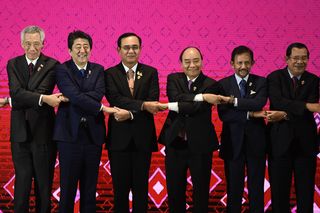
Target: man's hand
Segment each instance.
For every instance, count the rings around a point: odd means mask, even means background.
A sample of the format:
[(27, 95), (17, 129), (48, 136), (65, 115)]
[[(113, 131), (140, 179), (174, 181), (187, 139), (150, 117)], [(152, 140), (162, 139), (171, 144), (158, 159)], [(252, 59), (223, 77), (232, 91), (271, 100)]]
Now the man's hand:
[(268, 122), (277, 122), (282, 120), (287, 119), (287, 113), (283, 111), (266, 111), (266, 117)]
[(3, 107), (7, 105), (8, 103), (9, 105), (9, 101), (8, 98), (0, 98), (0, 107)]
[(320, 112), (320, 103), (307, 103), (306, 106), (307, 109), (312, 112)]
[(104, 110), (102, 111), (109, 114), (113, 114), (119, 111), (117, 108), (113, 107), (109, 107), (103, 106), (102, 110)]
[(267, 118), (267, 111), (251, 111), (253, 112), (249, 112), (249, 116), (252, 118)]
[(230, 103), (231, 99), (231, 97), (224, 96), (220, 95), (217, 95), (209, 93), (204, 93), (203, 95), (202, 93), (203, 99), (203, 100), (209, 103), (214, 105), (221, 104), (225, 104)]
[(131, 119), (131, 115), (129, 111), (127, 110), (116, 107), (113, 108), (116, 110), (118, 110), (113, 114), (114, 116), (116, 121), (120, 122), (123, 121), (130, 119)]
[(158, 103), (158, 107), (159, 111), (163, 111), (168, 109), (168, 103)]
[(59, 105), (61, 101), (61, 99), (59, 97), (63, 94), (61, 93), (57, 93), (55, 94), (47, 95), (43, 95), (42, 98), (42, 102), (43, 102), (51, 106), (51, 107), (55, 107)]
[(62, 101), (60, 102), (69, 102), (69, 100), (66, 96), (62, 95), (60, 97), (59, 95), (59, 99)]
[(145, 101), (147, 102), (143, 102), (143, 110), (145, 110), (152, 114), (156, 114), (159, 110), (159, 102), (155, 101)]

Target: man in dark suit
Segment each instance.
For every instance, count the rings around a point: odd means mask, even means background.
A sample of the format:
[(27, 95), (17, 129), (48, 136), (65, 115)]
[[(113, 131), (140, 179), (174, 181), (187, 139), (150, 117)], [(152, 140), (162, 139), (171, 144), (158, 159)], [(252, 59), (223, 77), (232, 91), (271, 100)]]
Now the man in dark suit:
[(317, 139), (317, 129), (311, 108), (317, 105), (319, 98), (319, 78), (315, 75), (305, 70), (309, 59), (309, 52), (306, 46), (301, 43), (294, 43), (288, 46), (286, 53), (286, 60), (287, 66), (283, 69), (275, 71), (268, 75), (268, 89), (270, 101), (270, 109), (282, 111), (286, 113), (282, 120), (270, 124), (270, 136), (269, 171), (272, 199), (272, 208), (273, 212), (290, 212), (290, 190), (293, 173), (295, 180), (297, 207), (297, 212), (313, 212), (314, 190), (316, 166), (316, 156), (318, 152)]
[(220, 89), (217, 82), (203, 74), (201, 70), (203, 57), (199, 49), (194, 47), (187, 47), (182, 52), (180, 56), (183, 72), (170, 74), (167, 80), (167, 95), (169, 100), (169, 104), (160, 104), (166, 108), (167, 106), (170, 111), (159, 136), (159, 142), (166, 146), (166, 155), (165, 160), (166, 176), (169, 205), (169, 211), (173, 213), (179, 213), (186, 212), (186, 200), (187, 170), (189, 169), (191, 174), (193, 187), (193, 212), (208, 212), (209, 187), (211, 174), (212, 160), (212, 152), (218, 148), (218, 139), (211, 118), (212, 105), (208, 103), (210, 96), (211, 103), (217, 104), (221, 101), (220, 96), (213, 94), (218, 94)]
[(58, 63), (56, 60), (46, 56), (41, 53), (45, 36), (44, 31), (40, 28), (36, 26), (27, 26), (21, 33), (21, 44), (25, 54), (12, 59), (8, 61), (7, 68), (12, 109), (11, 112), (11, 129), (10, 134), (12, 158), (14, 164), (15, 174), (14, 197), (14, 212), (29, 212), (29, 198), (32, 182), (32, 178), (34, 178), (34, 183), (36, 199), (36, 212), (50, 212), (51, 207), (50, 205), (51, 191), (56, 153), (56, 147), (52, 140), (54, 121), (55, 116), (54, 107), (60, 103), (59, 94), (52, 94), (55, 84), (55, 78), (54, 67)]
[(153, 114), (158, 111), (159, 86), (158, 79), (158, 74), (156, 69), (147, 65), (138, 62), (141, 49), (141, 38), (137, 35), (133, 33), (125, 33), (118, 38), (117, 49), (121, 59), (121, 63), (106, 70), (105, 74), (106, 92), (106, 97), (111, 106), (116, 106), (124, 109), (114, 114), (114, 117), (110, 117), (108, 123), (107, 147), (109, 156), (112, 176), (114, 197), (114, 212), (129, 212), (129, 203), (128, 201), (130, 189), (132, 191), (133, 199), (133, 212), (140, 213), (147, 212), (148, 194), (148, 181), (151, 158), (151, 152), (157, 151), (156, 137), (156, 133)]
[(218, 108), (219, 117), (223, 123), (221, 138), (221, 143), (220, 156), (224, 161), (225, 173), (227, 184), (227, 212), (241, 212), (242, 196), (243, 196), (245, 175), (245, 168), (247, 168), (247, 178), (250, 206), (250, 212), (264, 212), (264, 182), (266, 154), (266, 126), (263, 118), (265, 114), (261, 111), (267, 100), (267, 83), (265, 78), (250, 73), (252, 67), (254, 63), (254, 56), (252, 50), (245, 46), (238, 46), (232, 51), (231, 58), (231, 65), (236, 73), (219, 81), (223, 89), (223, 94), (234, 97), (232, 103), (227, 105), (219, 105)]
[(74, 203), (78, 182), (80, 182), (80, 211), (91, 213), (96, 211), (96, 187), (98, 175), (100, 159), (102, 151), (102, 145), (105, 141), (105, 127), (103, 110), (112, 113), (112, 109), (105, 107), (100, 103), (104, 95), (105, 90), (104, 79), (104, 68), (100, 65), (89, 61), (90, 54), (92, 49), (92, 38), (87, 34), (81, 31), (72, 31), (68, 37), (68, 48), (72, 59), (62, 64), (57, 66), (56, 71), (58, 88), (64, 94), (63, 98), (69, 101), (60, 105), (58, 111), (55, 125), (54, 138), (57, 141), (59, 154), (60, 172), (60, 191), (59, 213), (69, 213), (74, 211)]

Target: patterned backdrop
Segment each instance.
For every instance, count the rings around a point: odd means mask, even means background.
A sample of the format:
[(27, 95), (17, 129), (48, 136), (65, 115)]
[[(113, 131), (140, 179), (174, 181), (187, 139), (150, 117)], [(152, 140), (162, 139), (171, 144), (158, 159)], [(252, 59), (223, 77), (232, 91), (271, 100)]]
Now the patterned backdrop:
[[(180, 71), (178, 59), (181, 50), (188, 45), (193, 45), (200, 48), (204, 56), (204, 73), (215, 79), (219, 79), (232, 73), (229, 62), (232, 49), (241, 44), (247, 45), (254, 50), (256, 62), (252, 72), (265, 76), (272, 71), (285, 66), (284, 55), (288, 44), (297, 41), (303, 42), (309, 47), (311, 54), (308, 70), (320, 76), (320, 13), (320, 1), (316, 0), (224, 0), (220, 1), (212, 0), (149, 0), (92, 0), (88, 1), (80, 0), (60, 0), (50, 1), (36, 0), (32, 1), (20, 0), (2, 0), (0, 8), (0, 33), (1, 37), (0, 48), (0, 97), (8, 95), (6, 64), (9, 59), (23, 53), (20, 44), (20, 30), (28, 25), (35, 24), (44, 28), (46, 35), (44, 53), (56, 58), (62, 62), (70, 58), (67, 49), (67, 34), (74, 29), (80, 29), (92, 35), (93, 41), (92, 61), (98, 62), (107, 68), (119, 62), (119, 58), (116, 52), (116, 38), (124, 32), (133, 31), (140, 35), (143, 39), (141, 61), (158, 68), (159, 72), (161, 92), (161, 100), (166, 101), (165, 91), (166, 83), (166, 77), (170, 72)], [(11, 157), (9, 137), (9, 125), (10, 107), (0, 109), (0, 212), (12, 212), (13, 204), (13, 193), (14, 173)], [(166, 191), (163, 147), (159, 146), (159, 152), (154, 153), (150, 170), (149, 189), (149, 212), (167, 212), (168, 203)], [(210, 193), (210, 212), (221, 212), (225, 211), (226, 195), (226, 188), (223, 170), (223, 163), (217, 156), (217, 151), (214, 155)], [(113, 208), (112, 183), (108, 158), (105, 150), (101, 160), (97, 194), (97, 212), (110, 212)], [(57, 160), (52, 199), (53, 203), (53, 212), (57, 211), (59, 196), (59, 163)], [(320, 170), (318, 167), (315, 188), (315, 211), (320, 212)], [(265, 210), (270, 209), (270, 190), (267, 176), (265, 182)], [(167, 113), (163, 112), (156, 115), (157, 132), (159, 133)], [(188, 177), (187, 208), (191, 205), (191, 179)], [(218, 134), (221, 130), (221, 124), (214, 109), (213, 118)], [(243, 200), (246, 212), (247, 204), (247, 189), (245, 189)], [(30, 209), (34, 213), (34, 200), (32, 196)], [(294, 193), (292, 195), (292, 210), (295, 211)], [(319, 115), (316, 120), (320, 122)], [(76, 207), (78, 208), (78, 196)]]

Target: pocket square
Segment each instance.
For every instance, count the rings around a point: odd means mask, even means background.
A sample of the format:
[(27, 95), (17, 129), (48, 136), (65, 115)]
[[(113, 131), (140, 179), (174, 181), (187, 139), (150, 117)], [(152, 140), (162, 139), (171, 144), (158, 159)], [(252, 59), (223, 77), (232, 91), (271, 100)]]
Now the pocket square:
[(256, 94), (257, 93), (253, 90), (250, 90), (250, 95)]

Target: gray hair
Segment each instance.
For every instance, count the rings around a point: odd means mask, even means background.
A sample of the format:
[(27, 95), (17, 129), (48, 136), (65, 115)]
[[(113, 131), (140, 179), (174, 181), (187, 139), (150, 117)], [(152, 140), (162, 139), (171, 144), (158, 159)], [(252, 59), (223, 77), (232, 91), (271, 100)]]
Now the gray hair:
[(31, 34), (35, 33), (39, 33), (40, 35), (40, 39), (42, 43), (43, 43), (43, 42), (45, 38), (45, 34), (43, 29), (37, 26), (28, 26), (22, 30), (21, 33), (21, 43), (23, 43), (25, 34), (29, 33)]

